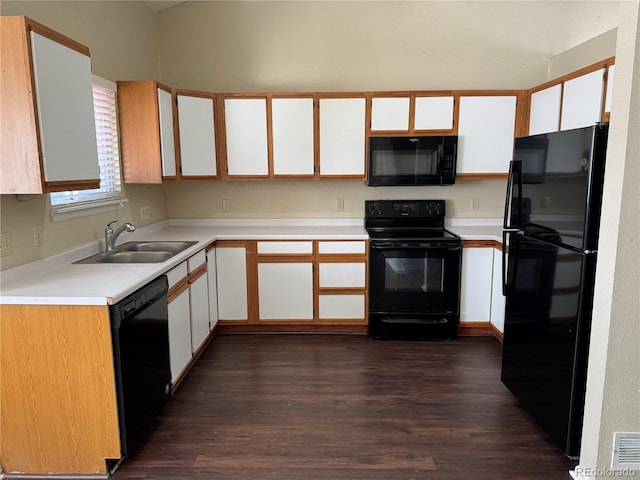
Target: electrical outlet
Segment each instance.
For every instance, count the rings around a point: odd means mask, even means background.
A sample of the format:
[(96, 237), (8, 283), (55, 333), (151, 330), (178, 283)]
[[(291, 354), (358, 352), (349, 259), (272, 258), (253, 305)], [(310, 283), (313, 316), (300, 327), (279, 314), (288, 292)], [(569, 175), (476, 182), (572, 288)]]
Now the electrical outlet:
[(33, 245), (34, 247), (38, 247), (42, 245), (43, 241), (43, 231), (42, 226), (41, 224), (37, 224), (32, 226), (33, 240)]
[(336, 199), (336, 211), (340, 212), (344, 211), (344, 199), (338, 198), (340, 199)]
[(141, 206), (140, 209), (140, 216), (141, 220), (145, 220), (150, 219), (150, 206)]
[(474, 211), (479, 211), (480, 207), (480, 199), (478, 198), (472, 198), (471, 206), (471, 210)]
[(230, 200), (228, 199), (223, 199), (222, 202), (222, 207), (223, 211), (230, 211)]
[(4, 257), (10, 255), (12, 252), (12, 240), (10, 232), (2, 232), (0, 235), (0, 256)]

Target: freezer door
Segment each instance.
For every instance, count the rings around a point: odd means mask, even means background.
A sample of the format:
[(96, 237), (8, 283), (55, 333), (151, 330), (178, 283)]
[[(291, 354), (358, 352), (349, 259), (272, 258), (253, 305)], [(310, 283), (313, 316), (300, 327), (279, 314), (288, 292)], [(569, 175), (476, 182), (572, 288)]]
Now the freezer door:
[(507, 290), (502, 369), (502, 381), (567, 455), (576, 456), (579, 452), (583, 410), (594, 276), (595, 272), (595, 255), (584, 255), (521, 235), (510, 235), (507, 275), (510, 284)]
[(521, 163), (520, 177), (521, 185), (520, 198), (516, 200), (520, 210), (521, 229), (532, 236), (551, 242), (550, 235), (560, 234), (560, 245), (583, 251), (597, 250), (597, 243), (602, 195), (602, 188), (608, 129), (605, 124), (596, 126), (515, 139), (514, 160)]

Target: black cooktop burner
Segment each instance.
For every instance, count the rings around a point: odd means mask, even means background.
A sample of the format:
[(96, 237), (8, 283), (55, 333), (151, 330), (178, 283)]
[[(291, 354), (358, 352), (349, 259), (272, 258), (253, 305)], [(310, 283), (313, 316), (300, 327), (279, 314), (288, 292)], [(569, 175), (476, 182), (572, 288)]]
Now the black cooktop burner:
[(393, 239), (394, 241), (419, 239), (445, 241), (460, 241), (459, 237), (444, 228), (445, 212), (445, 200), (366, 200), (365, 205), (365, 228), (372, 239)]

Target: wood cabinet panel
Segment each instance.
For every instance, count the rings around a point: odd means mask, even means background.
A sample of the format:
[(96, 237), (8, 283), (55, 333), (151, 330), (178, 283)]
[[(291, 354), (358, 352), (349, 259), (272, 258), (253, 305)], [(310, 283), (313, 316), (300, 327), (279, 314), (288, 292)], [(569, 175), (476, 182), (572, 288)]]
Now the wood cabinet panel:
[(0, 410), (2, 465), (6, 472), (28, 472), (34, 474), (69, 474), (81, 472), (106, 472), (105, 458), (120, 458), (120, 442), (108, 306), (0, 305), (0, 377), (2, 381), (0, 392)]

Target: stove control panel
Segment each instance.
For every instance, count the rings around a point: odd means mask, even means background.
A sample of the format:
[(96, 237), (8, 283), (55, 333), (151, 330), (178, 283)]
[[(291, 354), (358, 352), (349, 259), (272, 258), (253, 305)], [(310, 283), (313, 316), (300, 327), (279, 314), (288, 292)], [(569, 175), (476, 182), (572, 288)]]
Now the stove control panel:
[(445, 200), (381, 200), (375, 201), (367, 200), (365, 203), (365, 216), (371, 218), (397, 217), (430, 218), (439, 219), (445, 216)]

